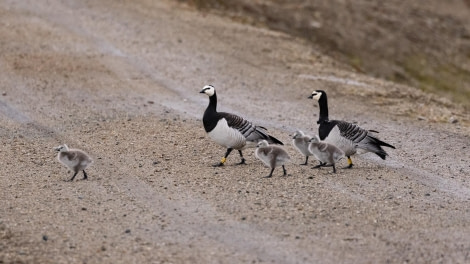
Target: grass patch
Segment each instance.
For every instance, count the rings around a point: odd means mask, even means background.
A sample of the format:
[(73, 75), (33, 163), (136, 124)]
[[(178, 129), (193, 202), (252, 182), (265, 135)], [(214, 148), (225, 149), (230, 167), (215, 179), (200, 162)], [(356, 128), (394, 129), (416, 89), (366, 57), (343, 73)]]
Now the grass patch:
[(470, 72), (451, 64), (444, 64), (432, 61), (423, 55), (414, 55), (407, 58), (403, 63), (403, 68), (408, 75), (417, 82), (420, 89), (442, 95), (451, 98), (457, 102), (463, 104), (466, 108), (470, 108)]

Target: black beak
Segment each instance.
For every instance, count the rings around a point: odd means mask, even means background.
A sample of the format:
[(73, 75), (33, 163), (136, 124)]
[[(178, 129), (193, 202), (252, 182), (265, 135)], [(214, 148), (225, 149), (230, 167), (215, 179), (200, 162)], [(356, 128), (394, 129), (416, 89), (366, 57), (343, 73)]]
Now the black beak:
[(308, 99), (313, 99), (313, 94), (309, 96), (308, 95)]
[(200, 93), (204, 93), (205, 89), (204, 89), (199, 92)]

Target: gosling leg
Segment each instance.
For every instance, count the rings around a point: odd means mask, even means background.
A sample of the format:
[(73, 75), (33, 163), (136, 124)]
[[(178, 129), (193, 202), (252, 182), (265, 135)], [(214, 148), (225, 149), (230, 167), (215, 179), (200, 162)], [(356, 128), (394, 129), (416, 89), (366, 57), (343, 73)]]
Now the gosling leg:
[(324, 163), (320, 161), (319, 162), (321, 163), (311, 168), (313, 169), (316, 168), (320, 168), (325, 166), (327, 164), (325, 163)]
[(68, 180), (69, 182), (73, 181), (75, 177), (78, 173), (78, 171), (76, 171), (72, 177), (72, 178)]
[(269, 175), (264, 178), (271, 178), (274, 170), (274, 168), (272, 168)]

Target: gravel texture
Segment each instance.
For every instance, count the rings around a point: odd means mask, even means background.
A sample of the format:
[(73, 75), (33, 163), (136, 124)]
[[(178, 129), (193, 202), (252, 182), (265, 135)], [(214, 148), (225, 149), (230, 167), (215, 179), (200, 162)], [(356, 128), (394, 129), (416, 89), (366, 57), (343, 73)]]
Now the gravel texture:
[[(469, 161), (470, 137), (469, 114), (446, 100), (403, 86), (355, 73), (297, 38), (244, 24), (212, 14), (204, 14), (178, 2), (142, 0), (130, 1), (31, 1), (8, 1), (0, 1), (0, 152), (1, 158), (0, 263), (407, 263), (470, 263), (470, 203)], [(297, 128), (312, 133), (317, 130), (318, 106), (307, 98), (315, 88), (328, 91), (331, 117), (356, 122), (363, 127), (380, 131), (379, 137), (395, 146), (385, 161), (370, 153), (352, 157), (356, 167), (350, 170), (313, 169), (298, 165), (305, 160), (290, 144), (290, 136)], [(244, 152), (248, 165), (237, 166), (237, 152), (229, 156), (226, 166), (218, 168), (211, 167), (226, 151), (209, 140), (202, 126), (201, 117), (208, 103), (208, 97), (198, 93), (205, 84), (215, 84), (219, 99), (219, 110), (237, 113), (269, 129), (271, 134), (284, 142), (293, 162), (286, 166), (289, 176), (283, 177), (279, 168), (270, 179), (262, 178), (270, 172), (249, 149)], [(83, 150), (92, 156), (94, 163), (87, 171), (89, 179), (64, 182), (72, 176), (57, 160), (53, 147), (64, 143)]]

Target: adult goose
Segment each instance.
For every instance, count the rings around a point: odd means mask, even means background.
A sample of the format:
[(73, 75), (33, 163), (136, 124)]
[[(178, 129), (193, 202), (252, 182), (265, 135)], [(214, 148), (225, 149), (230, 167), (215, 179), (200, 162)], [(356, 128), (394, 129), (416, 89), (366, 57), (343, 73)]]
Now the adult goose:
[(242, 150), (248, 147), (256, 147), (257, 143), (262, 140), (266, 140), (268, 143), (284, 145), (283, 143), (277, 139), (269, 135), (266, 128), (252, 124), (251, 122), (237, 115), (229, 113), (217, 111), (217, 95), (214, 86), (206, 84), (200, 92), (209, 96), (209, 104), (204, 113), (203, 120), (204, 129), (212, 140), (223, 147), (227, 148), (226, 153), (219, 163), (213, 166), (223, 166), (228, 156), (234, 148), (239, 151), (241, 162), (237, 164), (245, 164), (245, 160), (242, 153)]
[(395, 149), (395, 147), (387, 143), (382, 141), (371, 135), (371, 132), (377, 132), (372, 130), (366, 130), (354, 124), (345, 121), (337, 120), (329, 120), (328, 109), (327, 94), (321, 90), (315, 90), (308, 98), (317, 100), (319, 104), (320, 112), (319, 120), (317, 122), (319, 125), (319, 139), (336, 146), (340, 149), (344, 151), (348, 161), (348, 166), (345, 168), (352, 168), (353, 164), (350, 157), (358, 152), (360, 154), (368, 152), (372, 152), (376, 154), (381, 158), (385, 160), (388, 155), (382, 148), (382, 146), (389, 147)]

